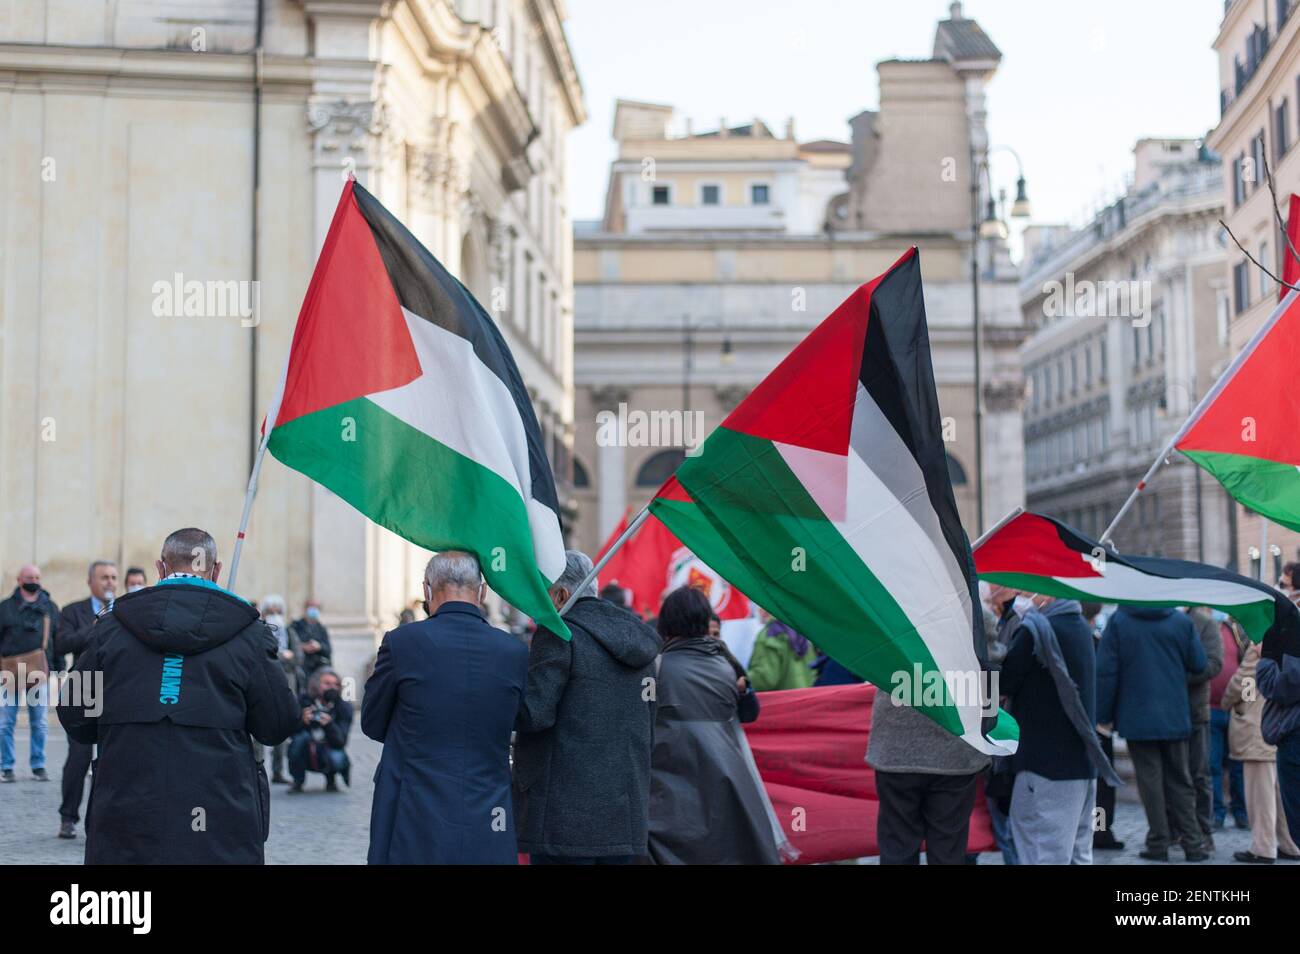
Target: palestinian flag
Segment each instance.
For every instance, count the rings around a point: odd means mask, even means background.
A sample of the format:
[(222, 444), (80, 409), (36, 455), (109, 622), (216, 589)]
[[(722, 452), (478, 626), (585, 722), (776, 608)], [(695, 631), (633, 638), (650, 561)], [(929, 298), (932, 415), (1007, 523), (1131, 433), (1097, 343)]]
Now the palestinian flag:
[[(750, 614), (750, 603), (739, 590), (697, 557), (658, 520), (651, 516), (600, 571), (599, 582), (602, 586), (613, 584), (629, 593), (631, 607), (646, 618), (657, 615), (664, 593), (684, 585), (695, 586), (706, 595), (720, 620), (743, 619)], [(628, 527), (627, 514), (611, 534), (596, 557), (597, 562)]]
[(949, 479), (927, 334), (918, 253), (914, 247), (883, 275), (858, 289), (811, 333), (687, 459), (651, 503), (652, 513), (704, 562), (774, 616), (799, 631), (851, 671), (889, 692), (902, 688), (918, 709), (981, 751), (999, 755), (1014, 751), (1018, 730), (1008, 715), (982, 717), (984, 634), (967, 538), (960, 524)]
[(1265, 583), (1213, 566), (1184, 560), (1120, 555), (1052, 518), (1026, 512), (1018, 515), (992, 533), (973, 553), (980, 579), (1033, 593), (1095, 602), (1145, 606), (1212, 606), (1235, 618), (1253, 641), (1260, 642), (1271, 632), (1282, 643), (1290, 645), (1300, 631), (1300, 613), (1285, 595)]
[(277, 459), (339, 495), (376, 523), (429, 550), (462, 549), (476, 553), (491, 589), (566, 639), (569, 633), (547, 596), (548, 585), (564, 570), (565, 558), (556, 491), (535, 414), (513, 358), (494, 322), (464, 287), (366, 190), (352, 180), (345, 186), (300, 311), (280, 395), (271, 409), (268, 449)]
[(1300, 367), (1300, 296), (1290, 293), (1228, 368), (1184, 427), (1173, 446), (1215, 477), (1232, 496), (1252, 510), (1288, 528), (1300, 531), (1300, 394), (1295, 385), (1296, 370)]

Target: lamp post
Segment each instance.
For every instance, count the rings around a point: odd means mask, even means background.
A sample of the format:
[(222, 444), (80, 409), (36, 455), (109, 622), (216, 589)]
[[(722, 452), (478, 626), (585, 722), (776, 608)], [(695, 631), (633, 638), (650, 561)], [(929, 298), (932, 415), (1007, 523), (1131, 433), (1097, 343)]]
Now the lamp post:
[[(971, 153), (971, 285), (973, 316), (973, 347), (975, 402), (975, 433), (976, 517), (977, 532), (982, 534), (984, 530), (983, 408), (984, 400), (982, 382), (982, 322), (979, 298), (979, 256), (981, 240), (1006, 240), (1008, 233), (1007, 226), (999, 217), (991, 180), (989, 157), (993, 152), (1008, 151), (1016, 160), (1018, 172), (1016, 197), (1010, 209), (1010, 216), (1017, 218), (1029, 218), (1030, 209), (1022, 163), (1018, 154), (1008, 146), (997, 146), (981, 151), (973, 147)], [(987, 197), (981, 218), (980, 184), (982, 178), (988, 184)]]

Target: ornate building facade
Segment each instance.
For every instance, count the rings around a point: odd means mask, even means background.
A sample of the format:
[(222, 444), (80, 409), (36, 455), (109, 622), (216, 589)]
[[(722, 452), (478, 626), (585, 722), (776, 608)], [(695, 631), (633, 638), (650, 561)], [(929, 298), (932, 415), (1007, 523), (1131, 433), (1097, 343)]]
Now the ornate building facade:
[[(530, 389), (564, 497), (568, 497), (572, 435), (572, 253), (565, 144), (567, 132), (586, 118), (581, 87), (564, 32), (563, 0), (155, 0), (130, 3), (85, 0), (74, 17), (55, 0), (33, 0), (0, 8), (0, 162), (5, 192), (0, 208), (0, 285), (4, 286), (0, 426), (4, 502), (0, 538), (6, 572), (28, 560), (40, 563), (56, 600), (80, 596), (87, 561), (100, 556), (151, 567), (164, 534), (186, 524), (206, 527), (229, 555), (260, 422), (280, 377), (298, 308), (345, 179), (351, 173), (392, 210), (496, 316)], [(326, 621), (342, 632), (380, 633), (419, 592), (424, 553), (370, 523), (324, 489), (270, 460), (264, 468), (238, 584), (245, 596), (279, 590), (296, 606), (310, 593), (324, 600)], [(206, 307), (181, 309), (160, 300), (160, 288), (207, 288)], [(242, 308), (213, 307), (212, 287), (237, 289)]]
[[(1035, 330), (1021, 352), (1028, 389), (1025, 423), (1028, 504), (1098, 539), (1163, 447), (1225, 367), (1229, 357), (1224, 247), (1217, 220), (1223, 213), (1219, 159), (1193, 139), (1144, 139), (1136, 145), (1133, 184), (1126, 193), (1080, 230), (1037, 226), (1027, 232), (1021, 292), (1025, 324)], [(1179, 455), (1173, 455), (1113, 534), (1119, 551), (1228, 564), (1232, 557), (1228, 504), (1218, 484)]]
[(576, 363), (575, 492), (581, 509), (574, 538), (594, 552), (627, 511), (640, 508), (679, 462), (808, 332), (862, 283), (884, 271), (913, 243), (920, 247), (929, 327), (950, 466), (960, 511), (970, 537), (978, 536), (975, 499), (975, 401), (972, 257), (977, 257), (983, 325), (984, 507), (988, 523), (1024, 501), (1018, 347), (1024, 336), (1013, 269), (1003, 241), (972, 242), (970, 157), (986, 146), (984, 88), (1001, 58), (988, 36), (954, 4), (949, 19), (939, 22), (930, 58), (879, 63), (880, 107), (850, 120), (850, 142), (797, 140), (793, 120), (774, 130), (759, 120), (702, 130), (672, 125), (672, 107), (620, 101), (612, 130), (619, 152), (611, 168), (604, 219), (580, 225), (575, 237)]

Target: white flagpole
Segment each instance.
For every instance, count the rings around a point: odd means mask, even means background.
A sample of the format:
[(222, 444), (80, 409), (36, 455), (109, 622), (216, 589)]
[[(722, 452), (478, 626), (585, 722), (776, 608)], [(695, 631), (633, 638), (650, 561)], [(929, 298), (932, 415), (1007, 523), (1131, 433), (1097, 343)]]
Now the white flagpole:
[(270, 432), (269, 417), (265, 431), (259, 444), (247, 488), (242, 514), (226, 583), (226, 588), (233, 592), (235, 588), (237, 573), (252, 507), (257, 488), (260, 471), (269, 440)]
[(1262, 340), (1272, 329), (1297, 296), (1297, 292), (1293, 290), (1282, 300), (1202, 398), (1182, 425), (1165, 446), (1100, 537), (1100, 544), (1114, 548), (1111, 535), (1140, 493), (1144, 490), (1159, 468), (1174, 450), (1176, 444), (1190, 428), (1208, 406), (1219, 394)]
[(575, 589), (559, 612), (560, 617), (567, 612), (577, 600), (579, 595), (592, 580), (596, 579), (600, 571), (620, 548), (631, 538), (650, 515), (648, 502), (623, 532), (615, 541), (596, 564), (588, 575)]

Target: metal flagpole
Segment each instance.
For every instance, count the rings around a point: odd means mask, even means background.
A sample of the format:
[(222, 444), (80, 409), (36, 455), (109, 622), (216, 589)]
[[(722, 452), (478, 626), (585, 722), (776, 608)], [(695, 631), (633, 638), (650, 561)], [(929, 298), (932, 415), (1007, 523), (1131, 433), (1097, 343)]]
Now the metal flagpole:
[(265, 427), (265, 431), (259, 444), (251, 472), (240, 522), (227, 579), (226, 588), (233, 592), (235, 588), (237, 573), (247, 529), (251, 514), (251, 509), (257, 488), (260, 471), (269, 440), (270, 432), (270, 418), (268, 417)]
[(1261, 522), (1259, 547), (1260, 557), (1259, 581), (1263, 583), (1266, 579), (1265, 563), (1267, 551), (1268, 535), (1268, 520), (1264, 515), (1259, 514)]
[(1114, 549), (1111, 535), (1138, 496), (1154, 476), (1159, 467), (1173, 451), (1176, 444), (1211, 402), (1216, 398), (1243, 363), (1253, 352), (1258, 344), (1271, 330), (1296, 297), (1297, 291), (1291, 291), (1277, 306), (1198, 403), (1188, 417), (1162, 450), (1101, 536), (1100, 543)]
[(648, 502), (619, 537), (615, 541), (595, 565), (591, 571), (570, 595), (564, 606), (560, 608), (559, 615), (563, 616), (577, 600), (579, 595), (592, 580), (596, 579), (600, 571), (620, 548), (631, 538), (650, 515)]
[(972, 554), (977, 549), (993, 535), (1014, 519), (1025, 512), (1023, 507), (1016, 507), (993, 525), (990, 529), (981, 534), (971, 545)]

